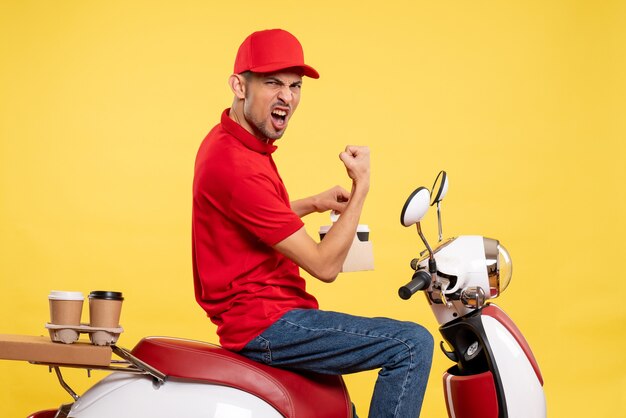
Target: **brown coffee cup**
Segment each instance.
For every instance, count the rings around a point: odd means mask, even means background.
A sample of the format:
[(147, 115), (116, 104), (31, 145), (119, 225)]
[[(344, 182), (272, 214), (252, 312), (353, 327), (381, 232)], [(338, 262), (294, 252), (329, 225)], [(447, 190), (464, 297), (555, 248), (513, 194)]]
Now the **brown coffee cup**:
[(92, 291), (89, 296), (89, 302), (90, 324), (91, 327), (107, 328), (115, 328), (119, 327), (119, 322), (123, 298), (121, 292), (105, 291)]
[(59, 326), (67, 326), (67, 328), (61, 327), (57, 327), (49, 330), (52, 341), (63, 342), (61, 343), (70, 344), (78, 340), (79, 336), (79, 332), (74, 327), (80, 326), (84, 297), (81, 292), (55, 291), (51, 291), (48, 295), (50, 312), (50, 323)]
[(50, 323), (57, 325), (63, 325), (80, 326), (84, 297), (81, 292), (55, 291), (51, 291), (48, 295), (50, 311)]

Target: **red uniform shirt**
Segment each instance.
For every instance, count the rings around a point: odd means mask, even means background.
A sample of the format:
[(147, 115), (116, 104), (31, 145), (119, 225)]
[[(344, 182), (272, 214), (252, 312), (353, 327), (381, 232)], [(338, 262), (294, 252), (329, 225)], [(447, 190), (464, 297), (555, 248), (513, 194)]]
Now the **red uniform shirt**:
[(193, 268), (196, 299), (216, 325), (221, 345), (232, 350), (239, 350), (289, 310), (296, 308), (319, 308), (316, 299), (305, 291), (305, 283), (296, 264), (270, 247), (291, 235), (303, 226), (301, 219), (291, 210), (289, 197), (271, 156), (276, 148), (272, 143), (264, 143), (228, 117), (228, 109), (221, 115), (221, 123), (212, 129), (202, 143), (196, 158), (193, 191), (192, 239), (193, 251)]

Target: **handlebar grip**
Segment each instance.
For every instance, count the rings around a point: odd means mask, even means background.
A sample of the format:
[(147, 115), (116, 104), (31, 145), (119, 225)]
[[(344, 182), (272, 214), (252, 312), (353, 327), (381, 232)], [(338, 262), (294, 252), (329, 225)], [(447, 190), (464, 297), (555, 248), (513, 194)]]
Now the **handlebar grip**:
[(414, 294), (418, 291), (428, 288), (431, 282), (431, 278), (430, 274), (423, 270), (420, 270), (415, 272), (411, 281), (404, 286), (400, 287), (398, 291), (399, 297), (407, 301)]

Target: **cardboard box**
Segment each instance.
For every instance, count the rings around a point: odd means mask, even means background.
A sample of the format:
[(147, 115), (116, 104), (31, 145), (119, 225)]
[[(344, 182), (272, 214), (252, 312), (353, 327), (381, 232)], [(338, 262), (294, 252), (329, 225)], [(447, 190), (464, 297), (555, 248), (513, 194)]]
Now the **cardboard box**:
[(108, 346), (97, 346), (84, 342), (78, 342), (71, 344), (55, 343), (51, 341), (49, 337), (20, 335), (0, 334), (0, 359), (13, 360), (19, 360), (49, 364), (61, 364), (87, 366), (108, 366), (111, 361), (112, 349)]
[(341, 272), (350, 272), (374, 270), (373, 247), (371, 241), (360, 241), (356, 235), (355, 235), (354, 239), (345, 261), (344, 261)]

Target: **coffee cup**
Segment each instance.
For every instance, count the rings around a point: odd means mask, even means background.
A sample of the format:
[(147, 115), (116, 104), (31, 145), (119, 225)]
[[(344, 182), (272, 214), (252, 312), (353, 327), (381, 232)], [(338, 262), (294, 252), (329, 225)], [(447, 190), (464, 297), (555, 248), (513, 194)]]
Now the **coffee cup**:
[[(363, 242), (365, 241), (369, 241), (369, 226), (364, 224), (359, 224), (357, 227), (356, 233), (358, 240)], [(326, 225), (319, 228), (319, 232), (320, 240), (322, 240), (328, 232), (332, 226)]]
[(123, 298), (121, 292), (107, 291), (92, 291), (89, 296), (90, 327), (109, 328), (118, 328)]
[(84, 297), (82, 292), (60, 291), (51, 291), (48, 295), (50, 311), (50, 323), (57, 325), (63, 325), (80, 326)]
[(93, 344), (100, 346), (112, 344), (116, 341), (119, 334), (114, 332), (113, 329), (118, 329), (123, 298), (121, 292), (105, 291), (92, 291), (89, 296), (90, 326), (94, 328), (104, 328), (108, 330), (95, 330), (90, 333), (90, 339)]
[(325, 226), (320, 226), (319, 230), (319, 234), (320, 240), (323, 240), (327, 232), (330, 230), (331, 226), (327, 225), (323, 225)]
[(364, 224), (359, 224), (356, 232), (358, 239), (363, 242), (368, 241), (369, 241), (369, 232), (370, 234), (369, 226)]
[(54, 341), (70, 344), (78, 340), (79, 336), (79, 332), (74, 328), (80, 326), (84, 297), (82, 292), (64, 291), (51, 291), (48, 295), (50, 312), (50, 323), (54, 325), (63, 326), (67, 326), (67, 328), (59, 327), (50, 330), (50, 338)]

